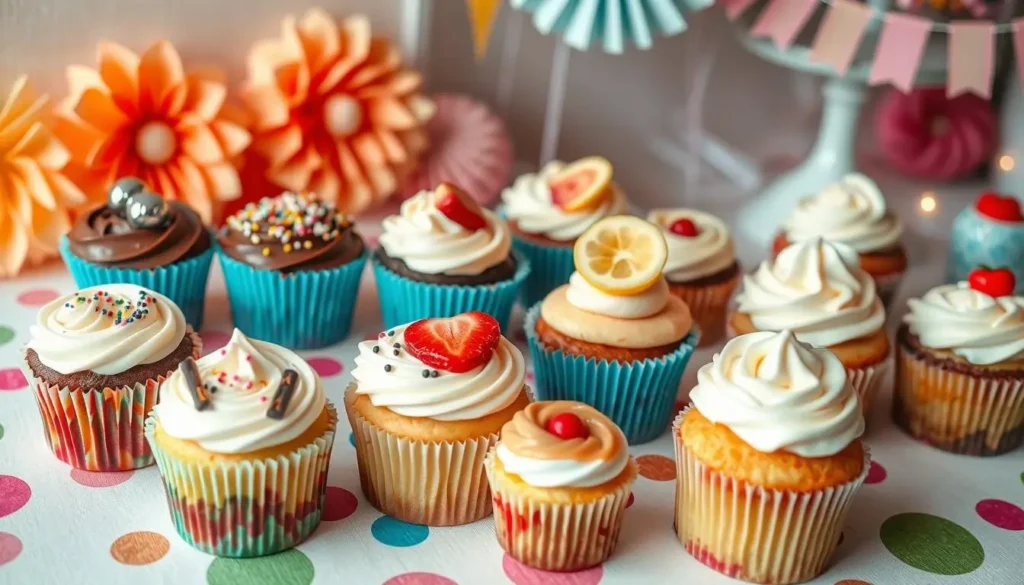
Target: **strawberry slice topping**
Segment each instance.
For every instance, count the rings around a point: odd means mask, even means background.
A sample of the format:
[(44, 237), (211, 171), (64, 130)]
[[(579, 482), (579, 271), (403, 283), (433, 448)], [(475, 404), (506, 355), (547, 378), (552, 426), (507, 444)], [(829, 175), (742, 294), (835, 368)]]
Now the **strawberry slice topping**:
[(456, 187), (447, 183), (441, 183), (435, 190), (436, 196), (435, 205), (438, 210), (451, 220), (468, 230), (474, 231), (487, 228), (487, 222), (479, 205), (466, 194)]
[(435, 318), (419, 320), (409, 325), (404, 334), (406, 351), (427, 365), (440, 370), (455, 373), (466, 372), (487, 363), (490, 359), (500, 339), (500, 330), (498, 322), (491, 316), (478, 310), (449, 318)]

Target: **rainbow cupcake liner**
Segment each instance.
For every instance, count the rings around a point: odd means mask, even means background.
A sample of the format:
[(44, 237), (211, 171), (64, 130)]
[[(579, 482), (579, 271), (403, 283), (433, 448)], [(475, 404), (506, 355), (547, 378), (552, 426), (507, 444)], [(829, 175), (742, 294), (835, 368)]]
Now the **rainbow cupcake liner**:
[(382, 315), (383, 324), (385, 329), (425, 318), (450, 317), (469, 311), (481, 311), (492, 316), (499, 322), (502, 332), (507, 332), (511, 313), (519, 291), (531, 271), (531, 263), (519, 253), (514, 252), (517, 262), (517, 269), (512, 278), (494, 284), (469, 286), (457, 285), (444, 285), (419, 282), (399, 275), (389, 269), (376, 259), (372, 260)]
[(513, 245), (516, 251), (529, 260), (531, 266), (531, 270), (520, 292), (520, 301), (524, 307), (531, 307), (537, 302), (544, 299), (546, 295), (559, 286), (566, 284), (574, 271), (573, 246), (547, 246), (531, 242), (523, 238), (513, 236)]
[(524, 325), (535, 373), (535, 395), (537, 400), (572, 400), (589, 404), (606, 415), (622, 429), (629, 443), (633, 445), (654, 440), (667, 429), (675, 412), (674, 406), (683, 373), (700, 337), (699, 327), (695, 326), (675, 351), (663, 357), (623, 363), (568, 354), (545, 347), (536, 335), (536, 324), (539, 317), (541, 304), (537, 303), (528, 311)]
[(327, 270), (301, 271), (285, 274), (278, 271), (257, 269), (229, 257), (218, 246), (218, 255), (226, 283), (233, 321), (236, 327), (249, 336), (294, 349), (314, 349), (334, 344), (346, 338), (349, 334), (361, 279), (368, 256), (366, 252), (348, 264)]
[(330, 424), (326, 432), (309, 444), (290, 453), (263, 459), (208, 465), (198, 461), (185, 461), (162, 449), (154, 437), (157, 417), (151, 415), (145, 423), (145, 432), (160, 471), (173, 523), (179, 535), (190, 545), (203, 552), (217, 556), (243, 558), (275, 554), (294, 547), (310, 536), (320, 523), (323, 512), (330, 459), (337, 423), (337, 411), (328, 401)]
[(197, 331), (201, 328), (204, 316), (205, 294), (210, 267), (214, 254), (212, 247), (196, 257), (164, 266), (151, 269), (139, 269), (121, 268), (98, 265), (79, 258), (71, 253), (69, 243), (66, 237), (62, 237), (59, 246), (60, 253), (79, 288), (121, 283), (134, 284), (162, 294), (175, 303), (181, 310), (187, 322)]

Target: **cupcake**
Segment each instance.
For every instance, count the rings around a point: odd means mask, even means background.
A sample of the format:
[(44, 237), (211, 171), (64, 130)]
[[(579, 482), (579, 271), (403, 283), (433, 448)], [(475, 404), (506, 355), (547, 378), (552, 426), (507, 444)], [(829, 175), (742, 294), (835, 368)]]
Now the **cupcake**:
[(153, 457), (144, 437), (144, 421), (158, 398), (157, 386), (184, 361), (201, 356), (201, 341), (186, 322), (181, 310), (165, 296), (131, 284), (112, 284), (88, 288), (56, 299), (41, 308), (23, 352), (23, 370), (35, 393), (48, 445), (58, 459), (76, 468), (91, 471), (123, 471), (144, 467), (153, 463)]
[(859, 439), (865, 427), (857, 394), (847, 379), (843, 364), (830, 351), (801, 343), (791, 331), (750, 333), (733, 339), (698, 372), (698, 385), (689, 393), (693, 405), (678, 416), (673, 427), (677, 469), (675, 517), (677, 536), (687, 551), (699, 561), (724, 575), (752, 582), (779, 585), (809, 581), (821, 573), (837, 545), (854, 496), (869, 471), (869, 452)]
[(477, 204), (467, 195), (450, 184), (442, 183), (433, 191), (422, 191), (402, 203), (399, 214), (384, 218), (378, 249), (374, 255), (373, 262), (384, 327), (388, 328), (420, 319), (453, 316), (470, 311), (480, 311), (493, 316), (506, 332), (515, 299), (530, 270), (530, 262), (512, 252), (509, 230), (505, 221)]
[(695, 321), (699, 324), (701, 331), (701, 346), (717, 342), (724, 334), (727, 309), (732, 295), (740, 280), (740, 268), (737, 262), (732, 238), (728, 228), (723, 221), (712, 215), (700, 211), (688, 209), (656, 209), (649, 213), (648, 220), (658, 225), (664, 233), (668, 246), (668, 258), (664, 271), (671, 293), (684, 301), (689, 307)]
[(630, 457), (625, 436), (612, 421), (593, 408), (577, 401), (533, 402), (513, 417), (501, 430), (501, 440), (485, 460), (487, 476), (493, 495), (495, 527), (499, 542), (508, 554), (525, 565), (548, 571), (578, 571), (600, 564), (609, 558), (616, 546), (631, 486), (637, 477), (637, 463)]
[(971, 271), (980, 266), (1001, 266), (1013, 271), (1017, 284), (1016, 294), (1024, 294), (1024, 211), (1020, 200), (1013, 195), (1004, 195), (989, 191), (981, 194), (972, 206), (965, 207), (953, 220), (949, 236), (946, 275), (946, 283), (954, 283), (966, 280)]
[(226, 224), (217, 234), (218, 253), (226, 283), (234, 325), (250, 336), (296, 349), (311, 349), (333, 344), (346, 338), (349, 334), (360, 281), (367, 257), (366, 246), (349, 219), (331, 204), (313, 195), (286, 193), (249, 204), (226, 220)]
[(620, 426), (631, 444), (653, 440), (668, 427), (683, 371), (699, 338), (699, 329), (695, 326), (686, 303), (669, 293), (669, 287), (661, 272), (668, 253), (660, 228), (635, 216), (615, 216), (599, 221), (579, 238), (575, 247), (575, 270), (568, 283), (556, 289), (527, 313), (525, 328), (536, 374), (536, 397), (541, 400), (572, 400), (590, 404)]
[(860, 265), (876, 282), (878, 292), (884, 303), (888, 306), (907, 267), (907, 256), (900, 240), (903, 229), (900, 219), (887, 208), (885, 200), (876, 183), (865, 175), (853, 173), (828, 186), (816, 195), (803, 199), (785, 222), (774, 243), (774, 254), (778, 254), (790, 244), (820, 237), (850, 246), (858, 255)]
[(178, 305), (190, 325), (197, 330), (202, 326), (206, 285), (213, 254), (210, 235), (196, 212), (181, 202), (163, 200), (159, 195), (146, 191), (138, 178), (123, 178), (109, 190), (107, 203), (80, 216), (59, 246), (61, 254), (78, 287), (83, 288), (109, 284), (130, 283), (164, 295)]
[(889, 373), (890, 346), (885, 329), (885, 311), (876, 291), (875, 281), (858, 266), (856, 251), (844, 244), (815, 238), (788, 246), (772, 261), (764, 261), (757, 271), (743, 277), (743, 287), (737, 298), (739, 304), (728, 320), (734, 334), (741, 335), (757, 331), (791, 330), (801, 341), (829, 349), (846, 367), (849, 380), (858, 394), (866, 415), (882, 381)]
[(898, 356), (893, 405), (894, 421), (911, 435), (944, 450), (968, 455), (996, 455), (1018, 448), (1024, 440), (1024, 296), (1014, 296), (1015, 278), (1009, 269), (975, 269), (967, 282), (939, 286), (927, 292), (922, 298), (909, 300), (910, 311), (897, 335)]
[(291, 350), (271, 343), (249, 339), (236, 328), (227, 346), (198, 360), (187, 359), (160, 385), (160, 400), (146, 422), (146, 437), (155, 455), (176, 531), (187, 543), (201, 551), (219, 556), (246, 557), (269, 555), (291, 548), (304, 540), (318, 527), (323, 511), (329, 463), (337, 422), (335, 407), (326, 399), (320, 378), (310, 366)]
[(523, 304), (528, 307), (541, 300), (553, 289), (567, 282), (574, 270), (572, 249), (577, 238), (597, 221), (605, 217), (621, 214), (626, 210), (625, 196), (619, 187), (612, 182), (612, 167), (608, 161), (599, 157), (589, 157), (568, 165), (558, 161), (546, 164), (538, 173), (528, 173), (517, 178), (512, 186), (505, 189), (502, 195), (503, 206), (502, 213), (507, 218), (512, 235), (513, 248), (530, 260), (531, 271), (521, 292)]
[(530, 402), (525, 383), (525, 361), (520, 351), (501, 334), (495, 318), (477, 311), (448, 318), (423, 319), (382, 332), (377, 339), (360, 343), (351, 382), (345, 393), (345, 405), (353, 431), (362, 490), (369, 502), (382, 512), (406, 522), (436, 526), (449, 526), (473, 522), (491, 514), (491, 502), (484, 470), (484, 457), (497, 441), (501, 427)]

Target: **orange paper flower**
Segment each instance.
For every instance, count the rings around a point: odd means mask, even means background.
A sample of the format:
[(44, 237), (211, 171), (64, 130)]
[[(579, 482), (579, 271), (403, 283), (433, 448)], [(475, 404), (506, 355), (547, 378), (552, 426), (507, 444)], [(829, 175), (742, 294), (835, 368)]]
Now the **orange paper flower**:
[(398, 49), (385, 39), (372, 36), (368, 18), (359, 15), (337, 23), (322, 10), (312, 9), (297, 22), (292, 16), (284, 20), (281, 37), (256, 43), (249, 57), (249, 76), (241, 95), (253, 114), (254, 151), (267, 161), (266, 178), (282, 188), (297, 192), (309, 190), (335, 203), (343, 212), (356, 213), (390, 196), (427, 146), (424, 124), (434, 112), (433, 103), (420, 94), (421, 75), (403, 67)]
[(217, 211), (220, 202), (237, 198), (242, 192), (236, 165), (238, 156), (250, 143), (250, 135), (238, 118), (225, 106), (226, 86), (217, 74), (208, 71), (186, 73), (178, 53), (169, 42), (161, 41), (152, 45), (140, 56), (114, 42), (104, 41), (98, 45), (98, 70), (74, 65), (68, 69), (70, 95), (60, 110), (55, 130), (69, 148), (77, 171), (73, 177), (90, 196), (101, 197), (112, 182), (122, 176), (136, 176), (165, 198), (182, 200), (192, 207), (209, 223)]
[(0, 105), (0, 278), (15, 276), (24, 266), (35, 264), (57, 255), (59, 238), (70, 228), (69, 208), (82, 204), (85, 200), (83, 194), (62, 172), (69, 160), (69, 153), (41, 121), (48, 99), (35, 93), (24, 76), (15, 81), (11, 94)]

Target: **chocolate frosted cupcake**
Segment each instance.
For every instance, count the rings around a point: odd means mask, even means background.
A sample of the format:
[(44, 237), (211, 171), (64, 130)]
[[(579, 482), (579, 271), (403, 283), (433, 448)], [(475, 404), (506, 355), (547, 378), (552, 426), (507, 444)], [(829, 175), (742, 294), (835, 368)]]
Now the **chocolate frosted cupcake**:
[(157, 401), (157, 385), (185, 360), (199, 358), (202, 344), (178, 308), (164, 296), (133, 285), (116, 284), (86, 289), (61, 297), (41, 308), (23, 354), (25, 374), (35, 391), (48, 444), (58, 458), (77, 468), (93, 471), (123, 471), (150, 465), (154, 461), (143, 435), (144, 419)]
[(180, 307), (188, 323), (197, 329), (202, 325), (206, 283), (213, 254), (210, 235), (197, 213), (183, 203), (163, 200), (159, 195), (145, 191), (142, 182), (133, 178), (125, 178), (117, 182), (110, 190), (107, 203), (80, 217), (60, 245), (61, 253), (78, 286), (85, 287), (116, 283), (133, 283), (165, 295)]
[(228, 219), (217, 235), (217, 246), (226, 282), (235, 326), (247, 334), (289, 347), (302, 349), (321, 347), (338, 342), (348, 335), (361, 277), (367, 256), (364, 243), (349, 219), (332, 205), (308, 194), (284, 193), (278, 197), (261, 199), (258, 203), (251, 203)]

